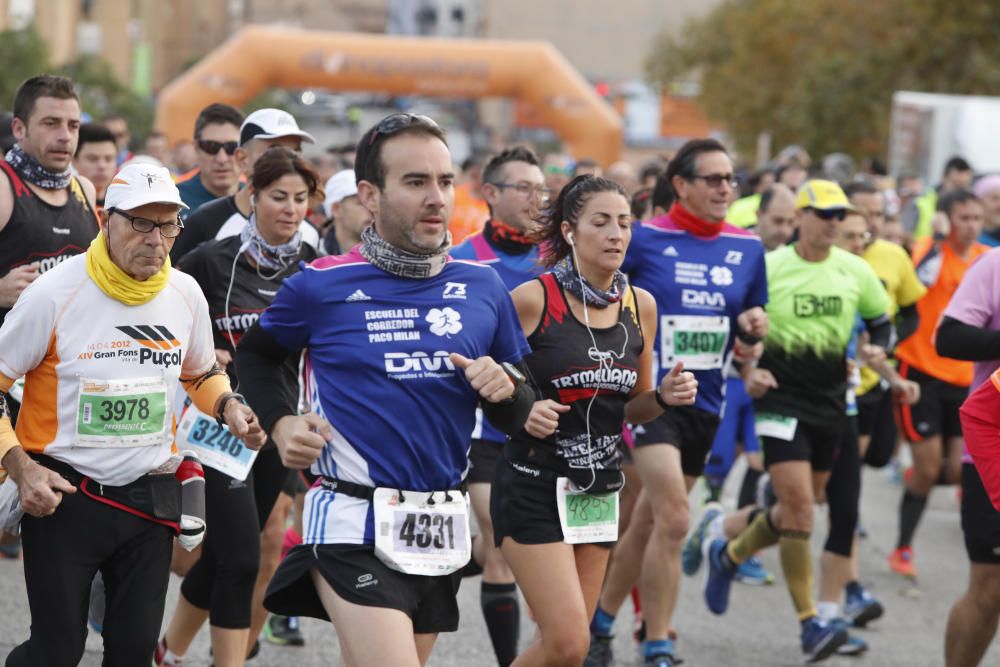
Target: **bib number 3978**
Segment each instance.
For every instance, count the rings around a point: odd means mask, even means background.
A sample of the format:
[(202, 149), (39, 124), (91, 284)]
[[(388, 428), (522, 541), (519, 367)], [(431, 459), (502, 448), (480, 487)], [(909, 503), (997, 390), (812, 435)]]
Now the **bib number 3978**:
[(123, 448), (162, 445), (166, 436), (168, 411), (166, 383), (162, 377), (115, 380), (80, 379), (76, 440), (76, 445), (86, 447)]
[(388, 567), (409, 574), (434, 576), (452, 573), (464, 566), (471, 556), (471, 538), (469, 530), (467, 498), (459, 491), (427, 493), (404, 491), (400, 501), (400, 493), (393, 489), (377, 488), (373, 498), (376, 526), (375, 553)]
[(618, 538), (619, 496), (617, 492), (599, 495), (592, 495), (580, 491), (565, 477), (557, 478), (556, 487), (557, 507), (565, 543), (576, 544), (603, 542), (615, 542)]

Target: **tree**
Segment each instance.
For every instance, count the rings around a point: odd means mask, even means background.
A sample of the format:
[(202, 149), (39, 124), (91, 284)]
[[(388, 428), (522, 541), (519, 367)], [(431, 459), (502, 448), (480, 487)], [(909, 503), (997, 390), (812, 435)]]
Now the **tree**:
[(57, 72), (73, 79), (80, 97), (82, 109), (98, 121), (107, 115), (112, 113), (123, 116), (128, 123), (130, 132), (133, 138), (145, 137), (152, 131), (153, 119), (153, 108), (150, 101), (140, 97), (124, 84), (119, 81), (108, 63), (97, 56), (87, 55), (81, 57), (75, 62), (63, 67)]
[(1000, 94), (1000, 41), (994, 36), (1000, 24), (1000, 4), (941, 0), (725, 0), (706, 16), (689, 21), (674, 37), (662, 37), (647, 61), (647, 78), (662, 85), (693, 75), (701, 81), (700, 102), (708, 115), (724, 123), (740, 151), (751, 152), (760, 132), (770, 132), (776, 144), (800, 143), (816, 155), (841, 151), (860, 156), (886, 153), (892, 95), (897, 90), (969, 94)]
[(32, 26), (27, 29), (0, 31), (0, 62), (4, 63), (0, 71), (0, 108), (11, 109), (16, 90), (20, 83), (26, 79), (48, 70), (49, 66), (48, 52), (44, 41)]

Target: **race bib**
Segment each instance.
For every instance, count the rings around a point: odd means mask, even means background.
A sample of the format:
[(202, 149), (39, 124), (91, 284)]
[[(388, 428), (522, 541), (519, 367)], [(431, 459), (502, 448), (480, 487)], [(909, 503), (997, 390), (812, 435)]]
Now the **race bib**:
[(458, 491), (451, 491), (446, 494), (452, 499), (447, 501), (445, 492), (425, 492), (403, 491), (401, 502), (399, 492), (393, 489), (376, 488), (373, 500), (375, 519), (375, 553), (388, 567), (407, 574), (433, 576), (450, 574), (462, 568), (471, 559), (471, 538), (469, 529), (468, 500), (466, 495)]
[(191, 449), (196, 453), (202, 464), (240, 481), (245, 481), (251, 470), (258, 452), (249, 448), (240, 440), (230, 433), (227, 427), (222, 426), (192, 405), (186, 409), (177, 428), (175, 442), (180, 451)]
[(600, 495), (593, 495), (582, 492), (565, 477), (559, 477), (556, 483), (556, 498), (559, 517), (565, 543), (572, 544), (614, 542), (618, 540), (619, 496), (618, 492)]
[(683, 362), (686, 370), (706, 370), (722, 368), (730, 330), (730, 321), (728, 316), (707, 316), (663, 315), (660, 324), (660, 367), (668, 371), (678, 362)]
[(755, 426), (758, 437), (769, 437), (790, 442), (794, 437), (797, 427), (797, 418), (779, 415), (774, 413), (758, 412), (755, 416)]
[(81, 378), (79, 394), (76, 445), (82, 447), (122, 448), (132, 447), (155, 446), (164, 444), (169, 426), (169, 404), (167, 398), (167, 383), (163, 376), (122, 380), (101, 380)]

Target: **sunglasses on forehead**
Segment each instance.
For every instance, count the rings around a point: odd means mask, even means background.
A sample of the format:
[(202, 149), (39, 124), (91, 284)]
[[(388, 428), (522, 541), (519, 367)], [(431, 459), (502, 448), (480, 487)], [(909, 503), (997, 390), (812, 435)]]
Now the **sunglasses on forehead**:
[(842, 208), (824, 210), (810, 207), (809, 209), (814, 215), (822, 220), (826, 221), (835, 220), (842, 221), (846, 218), (847, 210)]
[(377, 124), (372, 132), (368, 142), (369, 146), (373, 145), (378, 138), (390, 136), (411, 125), (417, 124), (438, 128), (438, 124), (431, 118), (425, 115), (405, 113), (389, 115)]
[(232, 156), (238, 147), (238, 142), (236, 141), (221, 142), (208, 140), (198, 140), (197, 145), (200, 150), (210, 155), (216, 155), (221, 150), (225, 150), (226, 154)]

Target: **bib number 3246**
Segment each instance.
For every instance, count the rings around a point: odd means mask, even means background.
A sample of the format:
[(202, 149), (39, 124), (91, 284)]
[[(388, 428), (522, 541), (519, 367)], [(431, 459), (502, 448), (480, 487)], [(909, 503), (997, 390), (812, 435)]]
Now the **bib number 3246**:
[(377, 488), (374, 495), (376, 534), (375, 553), (384, 563), (395, 570), (410, 574), (435, 576), (455, 572), (467, 563), (471, 555), (471, 540), (468, 521), (468, 505), (465, 495), (457, 491), (426, 493), (405, 491), (401, 494), (393, 489)]

